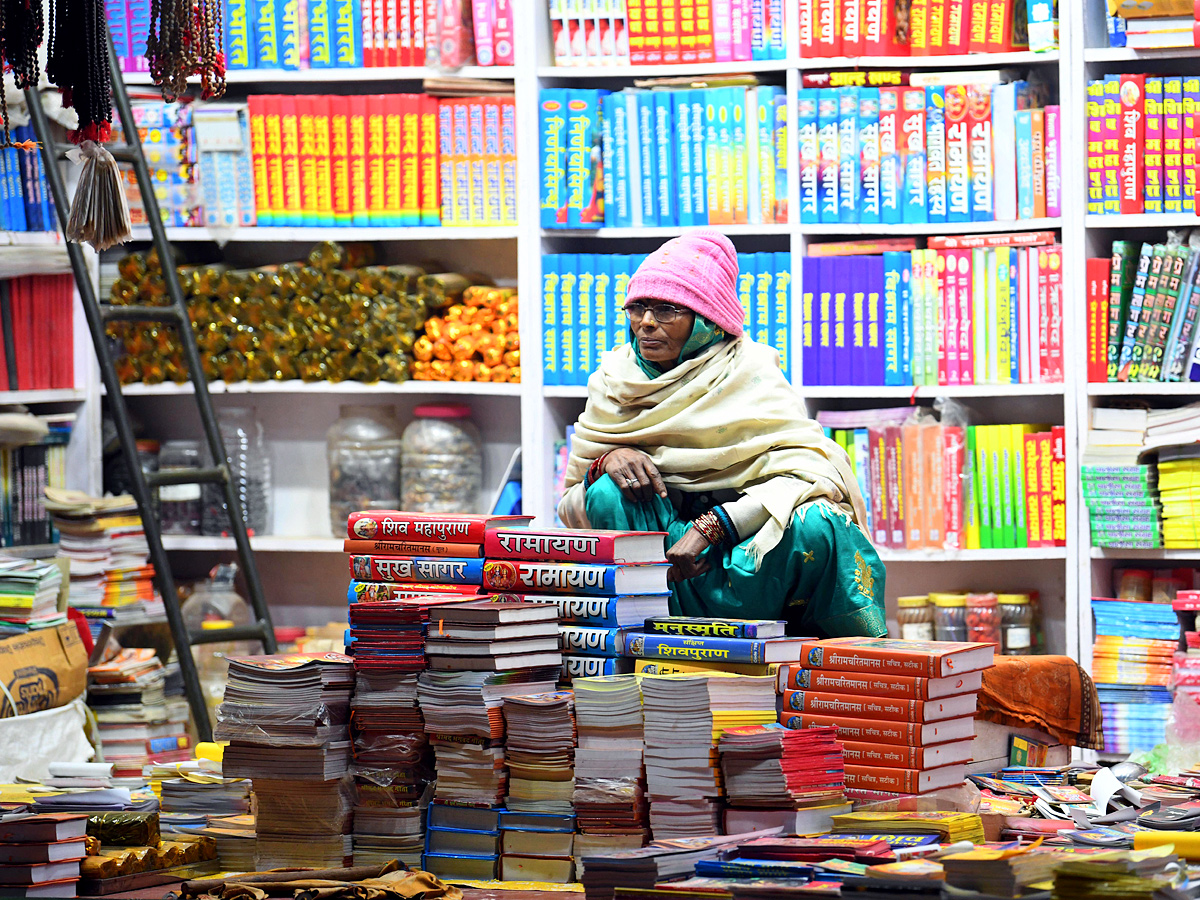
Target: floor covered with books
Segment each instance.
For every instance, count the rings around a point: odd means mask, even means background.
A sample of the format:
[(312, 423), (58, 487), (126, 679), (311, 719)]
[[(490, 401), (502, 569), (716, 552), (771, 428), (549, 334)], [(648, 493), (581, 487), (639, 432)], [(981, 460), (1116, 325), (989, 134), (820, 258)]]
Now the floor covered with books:
[[(274, 656), (228, 651), (224, 670), (199, 669), (212, 702), (213, 740), (196, 743), (178, 663), (164, 647), (121, 646), (106, 627), (92, 647), (90, 631), (71, 622), (0, 641), (19, 682), (32, 670), (53, 673), (64, 692), (17, 719), (0, 719), (0, 747), (22, 741), (31, 751), (0, 774), (0, 897), (222, 898), (552, 900), (582, 894), (589, 900), (735, 900), (814, 894), (861, 897), (1192, 897), (1200, 890), (1200, 709), (1193, 698), (1196, 591), (1178, 591), (1174, 604), (1147, 604), (1141, 620), (1117, 601), (1097, 610), (1098, 676), (1114, 680), (1098, 687), (1069, 657), (1030, 654), (1020, 635), (1003, 634), (995, 595), (902, 606), (908, 639), (788, 637), (784, 621), (673, 617), (662, 533), (538, 529), (527, 518), (359, 511), (348, 518), (348, 630), (331, 638), (309, 635)], [(28, 561), (0, 571), (7, 590), (45, 598), (104, 579), (104, 574)], [(1145, 693), (1165, 713), (1157, 740), (1132, 756), (1113, 747), (1142, 735), (1131, 712)], [(948, 608), (963, 613), (963, 640), (912, 638), (912, 628)], [(456, 556), (389, 556), (397, 533), (455, 547)], [(77, 504), (54, 513), (65, 534), (98, 514)], [(1149, 687), (1139, 692), (1126, 677), (1139, 665)], [(134, 524), (108, 559), (137, 543)]]

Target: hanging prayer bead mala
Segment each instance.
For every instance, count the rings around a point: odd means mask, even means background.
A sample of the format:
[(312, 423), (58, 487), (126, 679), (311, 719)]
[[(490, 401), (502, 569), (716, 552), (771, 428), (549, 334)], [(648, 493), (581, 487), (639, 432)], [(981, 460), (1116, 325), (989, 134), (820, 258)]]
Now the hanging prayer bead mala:
[(166, 101), (170, 102), (186, 91), (188, 75), (200, 76), (202, 95), (206, 99), (221, 97), (225, 90), (225, 63), (222, 48), (222, 21), (220, 0), (152, 0), (146, 56), (153, 81), (159, 86)]

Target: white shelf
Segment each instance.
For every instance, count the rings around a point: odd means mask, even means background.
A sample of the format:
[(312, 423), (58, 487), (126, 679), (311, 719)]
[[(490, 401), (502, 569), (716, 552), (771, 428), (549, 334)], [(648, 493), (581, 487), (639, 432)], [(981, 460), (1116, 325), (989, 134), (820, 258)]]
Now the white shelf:
[[(280, 381), (227, 383), (223, 382), (210, 382), (208, 386), (210, 394), (306, 394), (314, 395), (335, 394), (385, 395), (392, 394), (481, 396), (486, 397), (519, 397), (521, 384), (496, 383), (416, 381), (365, 383), (353, 381), (333, 382), (308, 382), (290, 380)], [(126, 396), (188, 396), (194, 392), (191, 383), (178, 384), (167, 382), (162, 384), (149, 385), (137, 383), (123, 386), (122, 393)]]
[(1186, 58), (1195, 58), (1197, 50), (1194, 46), (1170, 48), (1150, 49), (1113, 48), (1109, 47), (1084, 49), (1084, 63), (1099, 63), (1144, 60)]
[(17, 557), (31, 559), (46, 559), (54, 557), (57, 553), (59, 546), (56, 542), (52, 544), (29, 545), (0, 548), (0, 556)]
[(1184, 397), (1195, 396), (1200, 398), (1200, 383), (1194, 382), (1113, 382), (1109, 383), (1090, 383), (1085, 387), (1089, 396), (1180, 396)]
[(1163, 548), (1153, 549), (1131, 549), (1108, 547), (1090, 547), (1090, 555), (1092, 559), (1112, 559), (1116, 560), (1131, 559), (1172, 561), (1170, 560), (1189, 561), (1200, 561), (1200, 548), (1168, 549)]
[[(328, 240), (397, 241), (488, 240), (515, 240), (519, 232), (516, 226), (447, 227), (438, 226), (420, 227), (364, 227), (342, 226), (319, 227), (299, 226), (275, 227), (252, 227), (225, 229), (201, 227), (170, 227), (166, 229), (167, 239), (173, 242), (214, 242), (220, 244), (235, 242), (290, 242), (311, 243)], [(132, 231), (131, 241), (151, 241), (149, 226), (137, 226)]]
[(878, 224), (802, 223), (795, 227), (798, 233), (809, 235), (914, 235), (943, 235), (974, 234), (1054, 230), (1062, 227), (1061, 217), (1014, 220), (936, 224), (917, 223), (884, 225)]
[(586, 399), (588, 395), (588, 389), (586, 385), (570, 385), (566, 386), (545, 386), (543, 389), (543, 395), (548, 398), (571, 398)]
[(880, 559), (886, 563), (974, 562), (1021, 560), (1027, 561), (1038, 560), (1064, 560), (1066, 556), (1066, 547), (1042, 548), (979, 549), (975, 550), (903, 550), (884, 548), (878, 548)]
[(1086, 215), (1085, 224), (1086, 228), (1103, 229), (1161, 228), (1194, 227), (1200, 225), (1200, 217), (1192, 213), (1174, 213), (1168, 214), (1094, 215)]
[(937, 69), (971, 67), (993, 67), (1022, 66), (1047, 63), (1058, 63), (1060, 59), (1059, 51), (1040, 53), (1021, 51), (1022, 52), (920, 56), (869, 56), (822, 58), (804, 58), (798, 61), (797, 68), (804, 70), (819, 70), (853, 68)]
[(1060, 396), (1064, 394), (1064, 384), (1033, 384), (934, 386), (813, 386), (795, 385), (797, 392), (807, 399), (879, 399), (892, 398), (907, 399), (911, 398), (926, 399), (942, 396), (951, 397), (1005, 397)]
[(65, 247), (65, 240), (59, 231), (38, 232), (24, 232), (0, 231), (0, 246), (61, 246)]
[(34, 390), (0, 391), (0, 405), (20, 404), (71, 403), (83, 402), (87, 396), (87, 392), (82, 389), (58, 389), (54, 390)]
[[(251, 537), (251, 545), (255, 552), (306, 553), (343, 553), (343, 538), (263, 535)], [(192, 535), (163, 535), (164, 548), (169, 551), (190, 552), (231, 552), (236, 550), (233, 537), (216, 537)]]
[[(517, 66), (495, 66), (491, 67), (469, 66), (450, 72), (444, 72), (420, 66), (405, 67), (373, 67), (304, 69), (298, 70), (262, 69), (229, 70), (226, 74), (227, 84), (332, 83), (410, 80), (423, 80), (427, 78), (474, 78), (511, 80), (515, 78)], [(125, 83), (132, 86), (153, 86), (150, 72), (126, 73), (122, 76)]]
[(783, 60), (751, 61), (696, 63), (661, 65), (627, 65), (578, 67), (566, 66), (542, 66), (537, 69), (538, 77), (543, 78), (576, 80), (606, 78), (650, 78), (680, 76), (695, 74), (699, 77), (722, 74), (751, 74), (781, 71), (795, 67), (795, 61)]
[(701, 227), (712, 227), (729, 236), (778, 235), (790, 235), (796, 227), (788, 224), (729, 224), (717, 226), (624, 227), (605, 227), (593, 229), (542, 229), (542, 237), (597, 238), (619, 239), (624, 238), (646, 238), (665, 239), (681, 235)]

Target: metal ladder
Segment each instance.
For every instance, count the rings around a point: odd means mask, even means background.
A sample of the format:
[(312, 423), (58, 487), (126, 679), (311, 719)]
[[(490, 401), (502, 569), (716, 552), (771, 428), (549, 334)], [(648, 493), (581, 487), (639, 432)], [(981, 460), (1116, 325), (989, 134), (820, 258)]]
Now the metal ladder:
[[(110, 37), (108, 41), (108, 63), (111, 74), (113, 100), (124, 132), (125, 145), (108, 148), (118, 162), (132, 163), (170, 301), (166, 306), (116, 306), (98, 301), (85, 255), (78, 244), (68, 242), (66, 246), (99, 364), (103, 383), (143, 524), (152, 562), (182, 672), (186, 696), (200, 741), (212, 740), (211, 724), (191, 649), (192, 645), (243, 640), (259, 640), (268, 654), (277, 650), (273, 627), (233, 481), (196, 342), (130, 104), (130, 100)], [(219, 462), (211, 467), (179, 471), (143, 473), (138, 459), (131, 419), (107, 344), (106, 323), (117, 321), (166, 324), (177, 329), (210, 457)], [(157, 486), (184, 484), (216, 484), (222, 487), (232, 535), (256, 621), (250, 625), (189, 632), (183, 620), (174, 580), (162, 540), (161, 524), (152, 511), (151, 490)], [(36, 90), (24, 91), (42, 155), (61, 230), (65, 233), (70, 201), (59, 164), (73, 146), (56, 141)]]

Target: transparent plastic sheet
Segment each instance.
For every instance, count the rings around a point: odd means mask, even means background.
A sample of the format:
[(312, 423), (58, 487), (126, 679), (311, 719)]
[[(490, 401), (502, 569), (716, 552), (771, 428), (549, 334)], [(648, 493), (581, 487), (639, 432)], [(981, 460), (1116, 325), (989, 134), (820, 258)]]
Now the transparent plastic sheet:
[(603, 804), (640, 802), (644, 797), (645, 792), (640, 779), (624, 778), (576, 778), (573, 799), (574, 803), (590, 803)]
[(370, 768), (355, 766), (350, 769), (355, 779), (356, 806), (380, 809), (395, 809), (411, 807), (419, 803), (432, 779), (433, 772), (423, 767), (416, 769)]
[(298, 783), (294, 781), (254, 778), (254, 787), (257, 804), (256, 825), (258, 833), (308, 835), (316, 833), (327, 834), (349, 832), (356, 795), (354, 778), (348, 774), (335, 781)]
[(367, 755), (392, 759), (409, 758), (419, 760), (428, 746), (427, 736), (423, 732), (390, 734), (372, 731), (356, 731), (354, 737), (354, 749), (356, 761), (360, 761)]
[(972, 781), (964, 781), (961, 785), (937, 790), (927, 794), (903, 796), (891, 799), (872, 801), (855, 801), (854, 812), (955, 811), (966, 813), (979, 813), (982, 796), (977, 786)]
[(88, 819), (87, 832), (89, 836), (95, 837), (104, 845), (112, 845), (121, 847), (144, 846), (157, 846), (160, 841), (159, 812), (100, 812), (91, 814)]
[(349, 704), (319, 704), (298, 709), (272, 706), (253, 706), (224, 702), (217, 707), (214, 741), (237, 741), (281, 747), (316, 746), (332, 741), (346, 740), (349, 717)]

